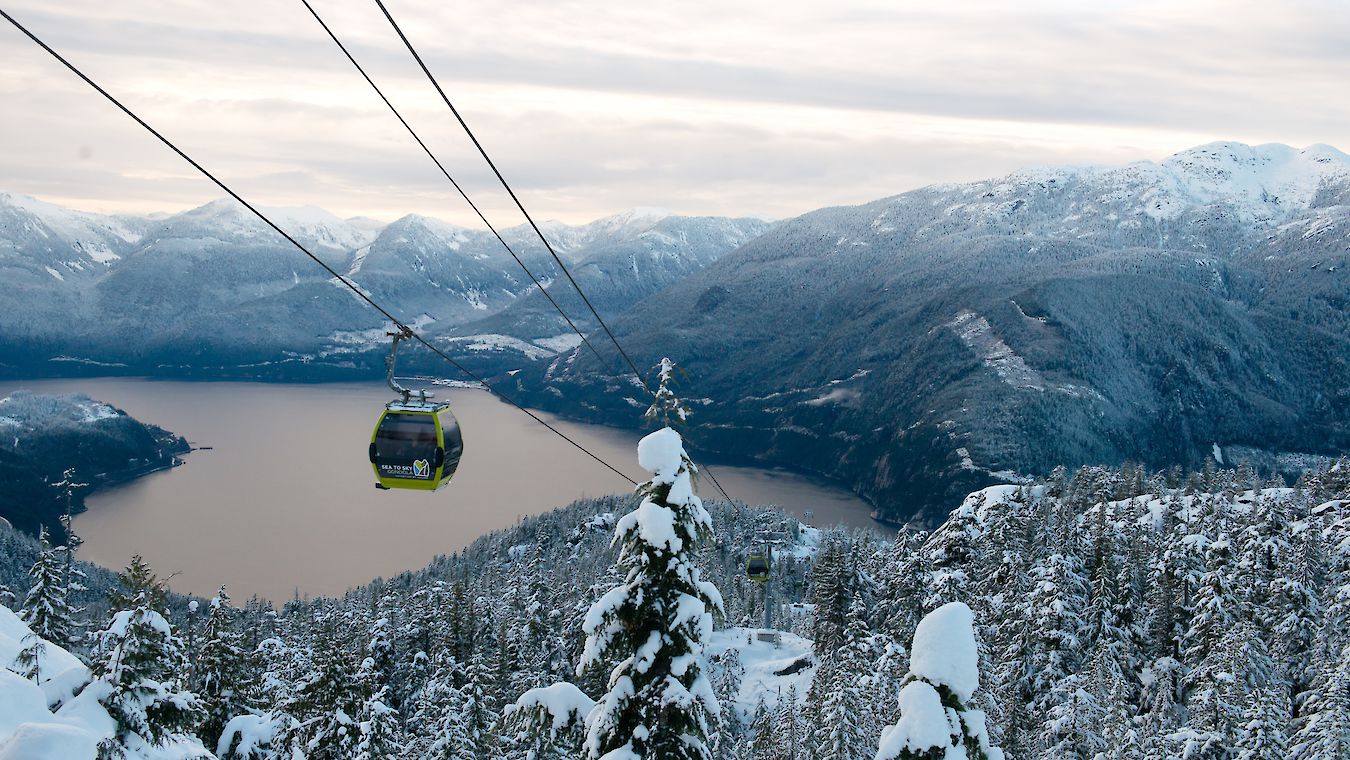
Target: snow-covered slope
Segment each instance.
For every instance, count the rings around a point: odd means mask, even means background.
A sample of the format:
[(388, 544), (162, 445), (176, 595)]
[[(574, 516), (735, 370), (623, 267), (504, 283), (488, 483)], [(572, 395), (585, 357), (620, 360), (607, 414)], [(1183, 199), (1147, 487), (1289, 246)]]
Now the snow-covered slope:
[[(1151, 465), (1198, 464), (1217, 442), (1271, 452), (1333, 453), (1350, 442), (1350, 301), (1350, 157), (1331, 148), (1215, 143), (1123, 167), (1033, 169), (970, 184), (932, 186), (859, 206), (823, 209), (777, 224), (734, 251), (606, 321), (624, 346), (647, 346), (681, 360), (712, 403), (703, 414), (705, 449), (813, 471), (844, 482), (876, 502), (882, 515), (905, 520), (919, 507), (934, 521), (945, 504), (980, 485), (1065, 464), (1143, 460)], [(613, 424), (631, 420), (631, 408), (594, 362), (562, 360), (552, 374), (526, 369), (520, 377), (530, 403)]]
[[(24, 196), (0, 195), (0, 274), (11, 287), (0, 291), (0, 365), (35, 366), (50, 372), (57, 355), (105, 365), (135, 365), (147, 371), (234, 366), (241, 372), (347, 372), (358, 361), (378, 364), (378, 358), (355, 357), (350, 345), (332, 343), (324, 336), (381, 331), (381, 317), (235, 200), (221, 199), (178, 214), (146, 218), (108, 217), (68, 210)], [(494, 314), (525, 299), (537, 287), (489, 231), (464, 228), (415, 214), (389, 224), (358, 217), (346, 221), (315, 207), (261, 209), (284, 230), (331, 267), (407, 319), (420, 321), (439, 334)], [(739, 221), (682, 219), (653, 209), (637, 209), (576, 227), (549, 222), (542, 226), (561, 257), (585, 264), (579, 275), (602, 309), (622, 308), (639, 295), (703, 266), (750, 237)], [(524, 318), (475, 328), (459, 336), (501, 335), (490, 351), (483, 340), (468, 340), (461, 355), (481, 366), (497, 353), (516, 363), (570, 348), (576, 340), (556, 337), (571, 330), (553, 315), (542, 315), (547, 324), (535, 326), (528, 308)], [(501, 231), (525, 266), (544, 286), (560, 279), (561, 271), (528, 225)], [(591, 272), (598, 262), (607, 262), (598, 281)], [(728, 223), (738, 227), (731, 235), (720, 228)]]
[[(42, 676), (42, 684), (37, 684), (7, 669), (0, 668), (0, 760), (94, 760), (99, 743), (115, 736), (117, 724), (98, 700), (104, 683), (91, 681), (90, 671), (71, 653), (51, 642), (46, 642), (46, 669), (52, 676)], [(198, 741), (177, 738), (158, 746), (151, 746), (133, 738), (128, 747), (128, 760), (185, 760), (212, 757)], [(11, 664), (20, 651), (32, 642), (31, 631), (10, 609), (0, 606), (0, 663)]]

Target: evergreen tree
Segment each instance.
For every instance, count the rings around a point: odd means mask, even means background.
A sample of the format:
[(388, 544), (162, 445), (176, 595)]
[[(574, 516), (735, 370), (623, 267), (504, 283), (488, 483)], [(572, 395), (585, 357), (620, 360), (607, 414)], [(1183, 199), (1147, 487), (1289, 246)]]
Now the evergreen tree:
[(984, 493), (980, 493), (973, 498), (968, 497), (929, 538), (924, 548), (930, 574), (927, 591), (923, 604), (925, 610), (931, 610), (953, 601), (969, 602), (970, 573), (977, 564), (977, 549), (983, 528), (980, 516), (985, 503)]
[(93, 673), (96, 679), (98, 699), (115, 721), (117, 741), (123, 744), (133, 735), (153, 746), (176, 734), (195, 732), (205, 715), (197, 696), (186, 690), (180, 679), (187, 667), (182, 644), (165, 618), (152, 608), (150, 599), (140, 593), (129, 600), (129, 608), (116, 612), (107, 628), (97, 635)]
[(821, 659), (828, 658), (842, 646), (847, 612), (851, 595), (849, 585), (851, 573), (848, 567), (848, 553), (847, 538), (831, 534), (820, 549), (812, 572), (814, 610), (813, 633), (812, 639), (815, 653)]
[(1322, 657), (1319, 666), (1319, 676), (1304, 699), (1302, 724), (1294, 739), (1290, 757), (1294, 760), (1319, 760), (1350, 757), (1350, 645), (1335, 658)]
[(968, 760), (1003, 760), (1005, 754), (989, 742), (983, 713), (964, 707), (972, 699), (979, 684), (978, 659), (971, 611), (964, 603), (952, 602), (931, 612), (919, 623), (914, 636), (910, 671), (899, 694), (900, 719), (882, 732), (876, 760), (943, 760), (947, 758), (964, 757)]
[(862, 600), (855, 600), (849, 609), (843, 646), (833, 664), (828, 690), (819, 714), (820, 725), (818, 730), (817, 751), (820, 757), (862, 757), (876, 741), (865, 723), (865, 693), (869, 685), (867, 674), (871, 669), (870, 650)]
[(22, 638), (21, 643), (22, 647), (15, 658), (14, 665), (18, 668), (18, 672), (26, 678), (38, 684), (44, 683), (43, 675), (48, 655), (48, 642), (35, 634), (29, 633)]
[(198, 735), (208, 747), (215, 746), (226, 724), (233, 717), (246, 713), (254, 705), (250, 693), (254, 684), (253, 662), (243, 648), (242, 635), (235, 630), (235, 611), (223, 585), (211, 601), (202, 634), (202, 643), (196, 666), (193, 671), (193, 689), (200, 697), (205, 713)]
[(1235, 747), (1237, 751), (1236, 760), (1286, 760), (1288, 756), (1288, 739), (1285, 728), (1290, 712), (1289, 700), (1283, 689), (1268, 685), (1259, 691), (1249, 702)]
[(403, 745), (397, 711), (388, 705), (388, 686), (382, 686), (364, 701), (358, 720), (359, 737), (355, 750), (354, 760), (381, 760), (403, 757)]
[(296, 684), (293, 697), (285, 709), (299, 721), (288, 738), (310, 760), (336, 760), (350, 757), (355, 753), (360, 734), (357, 720), (364, 703), (349, 657), (340, 645), (330, 613), (323, 613), (325, 618), (319, 621), (313, 648), (313, 662)]
[(128, 566), (118, 574), (118, 581), (122, 588), (113, 590), (109, 595), (110, 604), (113, 611), (131, 609), (140, 604), (144, 604), (161, 615), (167, 614), (167, 589), (164, 584), (155, 574), (140, 554), (134, 554)]
[(788, 690), (780, 697), (773, 721), (773, 729), (776, 741), (776, 756), (785, 760), (795, 760), (801, 756), (804, 742), (798, 702), (798, 694), (795, 684), (790, 684)]
[(50, 544), (46, 527), (40, 530), (38, 556), (29, 572), (31, 583), (30, 589), (19, 612), (19, 617), (36, 636), (61, 646), (70, 642), (73, 628), (68, 600), (68, 591), (62, 561), (58, 553)]
[(1225, 536), (1221, 535), (1206, 547), (1206, 568), (1195, 603), (1195, 613), (1185, 638), (1187, 645), (1184, 653), (1191, 668), (1184, 681), (1188, 695), (1187, 704), (1190, 713), (1189, 732), (1184, 739), (1187, 757), (1225, 759), (1230, 755), (1235, 727), (1241, 716), (1237, 705), (1233, 704), (1230, 686), (1235, 680), (1232, 648), (1240, 643), (1232, 631), (1236, 622), (1232, 609), (1233, 604), (1231, 547)]
[(621, 658), (608, 679), (608, 690), (588, 719), (587, 751), (592, 759), (623, 749), (639, 758), (671, 760), (708, 760), (709, 721), (717, 721), (720, 710), (704, 672), (703, 645), (711, 634), (712, 614), (722, 612), (722, 598), (713, 584), (703, 581), (694, 559), (698, 544), (712, 532), (712, 520), (693, 490), (694, 466), (685, 453), (680, 435), (668, 426), (645, 437), (639, 444), (639, 463), (654, 476), (638, 490), (643, 499), (638, 508), (618, 521), (614, 541), (621, 546), (618, 565), (626, 570), (625, 580), (594, 604), (585, 621), (586, 647), (577, 671), (584, 671), (613, 656)]

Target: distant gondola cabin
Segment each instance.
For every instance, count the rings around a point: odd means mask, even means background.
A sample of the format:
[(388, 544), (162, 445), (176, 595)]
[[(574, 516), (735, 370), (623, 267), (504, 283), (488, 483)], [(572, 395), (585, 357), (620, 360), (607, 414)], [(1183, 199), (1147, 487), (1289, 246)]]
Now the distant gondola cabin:
[(767, 581), (769, 578), (769, 562), (766, 557), (759, 555), (752, 555), (748, 558), (746, 571), (747, 578), (753, 581)]
[(369, 448), (369, 458), (377, 478), (377, 487), (383, 489), (408, 489), (434, 491), (446, 485), (455, 473), (463, 451), (462, 435), (458, 422), (448, 404), (422, 401), (395, 401), (387, 405), (376, 426)]

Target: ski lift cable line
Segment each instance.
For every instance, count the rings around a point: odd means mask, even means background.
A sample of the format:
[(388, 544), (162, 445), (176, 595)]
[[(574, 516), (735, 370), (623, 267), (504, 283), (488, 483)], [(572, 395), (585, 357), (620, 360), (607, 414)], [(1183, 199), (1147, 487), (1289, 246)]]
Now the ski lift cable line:
[(501, 244), (549, 302), (604, 366), (607, 362), (586, 336), (556, 301), (551, 294), (489, 221), (463, 188), (453, 177), (356, 59), (344, 44), (320, 16), (308, 0), (301, 0), (305, 7), (412, 137), (488, 229)]
[(643, 374), (619, 342), (554, 249), (451, 100), (387, 8), (382, 0), (374, 0), (419, 66), (456, 119), (552, 257), (628, 365), (643, 388), (655, 398), (655, 393), (645, 379)]
[(261, 220), (397, 327), (439, 356), (494, 395), (512, 405), (549, 430), (632, 485), (638, 485), (634, 480), (582, 445), (508, 396), (494, 388), (485, 380), (456, 361), (378, 303), (345, 277), (337, 272), (208, 170), (35, 34), (0, 7), (0, 16), (34, 42), (190, 165)]
[[(656, 394), (644, 377), (641, 371), (610, 329), (518, 197), (418, 52), (382, 0), (374, 0), (381, 11), (423, 72), (493, 172), (538, 237), (629, 367), (644, 390), (655, 399)], [(733, 501), (709, 467), (705, 465), (703, 469), (726, 501)], [(307, 0), (302, 1), (308, 6)]]

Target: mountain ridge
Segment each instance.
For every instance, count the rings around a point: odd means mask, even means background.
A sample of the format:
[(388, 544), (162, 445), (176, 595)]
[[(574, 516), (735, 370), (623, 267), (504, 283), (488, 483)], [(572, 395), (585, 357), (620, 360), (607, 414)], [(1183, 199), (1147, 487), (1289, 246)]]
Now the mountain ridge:
[[(659, 347), (689, 370), (693, 395), (709, 397), (699, 437), (707, 454), (802, 469), (839, 481), (873, 501), (885, 519), (933, 522), (942, 502), (1013, 475), (1039, 473), (1060, 463), (1143, 461), (1152, 466), (1195, 465), (1217, 445), (1270, 452), (1332, 454), (1350, 444), (1350, 345), (1345, 293), (1350, 292), (1350, 173), (1343, 153), (1221, 143), (1177, 153), (1170, 168), (1154, 164), (1105, 169), (1035, 170), (959, 185), (931, 186), (858, 206), (821, 209), (784, 222), (708, 267), (639, 303), (609, 324), (640, 364), (660, 357), (639, 347)], [(517, 375), (517, 392), (533, 404), (580, 419), (625, 425), (636, 399), (614, 398), (615, 379), (570, 354)]]

